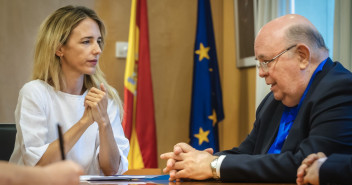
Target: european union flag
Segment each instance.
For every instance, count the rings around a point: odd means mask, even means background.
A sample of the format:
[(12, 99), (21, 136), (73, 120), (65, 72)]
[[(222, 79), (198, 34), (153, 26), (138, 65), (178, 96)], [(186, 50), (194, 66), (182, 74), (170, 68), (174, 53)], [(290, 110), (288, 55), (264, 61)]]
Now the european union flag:
[(218, 68), (216, 51), (212, 20), (211, 9), (209, 0), (198, 0), (198, 8), (197, 29), (194, 56), (193, 85), (192, 98), (190, 128), (190, 144), (195, 148), (201, 150), (208, 148), (213, 148), (215, 152), (219, 151), (218, 136), (218, 125), (217, 123), (224, 119), (221, 88), (219, 77), (219, 72)]

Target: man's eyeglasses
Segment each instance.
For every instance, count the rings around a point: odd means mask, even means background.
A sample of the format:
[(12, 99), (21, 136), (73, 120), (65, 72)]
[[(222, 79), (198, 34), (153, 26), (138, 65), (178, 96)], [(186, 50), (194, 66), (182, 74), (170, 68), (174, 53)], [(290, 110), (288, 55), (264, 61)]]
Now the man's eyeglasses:
[(264, 72), (268, 72), (269, 68), (268, 70), (268, 64), (276, 59), (280, 56), (282, 55), (291, 49), (296, 46), (296, 45), (296, 44), (289, 47), (288, 48), (277, 55), (270, 60), (266, 60), (262, 62), (259, 62), (257, 65), (258, 69), (262, 69)]

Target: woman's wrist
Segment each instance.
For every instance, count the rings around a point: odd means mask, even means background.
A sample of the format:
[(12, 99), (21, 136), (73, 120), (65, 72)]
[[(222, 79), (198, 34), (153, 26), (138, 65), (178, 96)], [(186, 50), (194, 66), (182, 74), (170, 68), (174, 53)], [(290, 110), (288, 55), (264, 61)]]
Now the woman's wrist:
[(78, 123), (83, 127), (87, 128), (94, 123), (94, 121), (85, 117), (82, 117), (79, 121)]
[(106, 129), (110, 127), (111, 127), (110, 122), (108, 121), (103, 120), (100, 122), (98, 122), (99, 130)]

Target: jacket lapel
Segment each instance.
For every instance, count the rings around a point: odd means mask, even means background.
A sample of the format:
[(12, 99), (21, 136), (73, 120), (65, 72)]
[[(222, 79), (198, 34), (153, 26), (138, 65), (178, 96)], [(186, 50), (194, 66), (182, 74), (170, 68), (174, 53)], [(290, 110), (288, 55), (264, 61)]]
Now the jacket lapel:
[(260, 153), (263, 154), (267, 153), (267, 152), (276, 138), (280, 123), (281, 118), (284, 110), (284, 107), (282, 103), (279, 104), (279, 105), (273, 113), (272, 115), (274, 115), (269, 122), (267, 129), (266, 131), (265, 129), (265, 137), (262, 138), (265, 138), (263, 143), (265, 144), (261, 149)]

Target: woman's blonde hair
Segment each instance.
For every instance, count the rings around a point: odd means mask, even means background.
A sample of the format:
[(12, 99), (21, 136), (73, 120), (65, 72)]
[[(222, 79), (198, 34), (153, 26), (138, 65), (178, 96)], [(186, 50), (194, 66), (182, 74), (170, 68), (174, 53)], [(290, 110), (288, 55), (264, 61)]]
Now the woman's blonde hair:
[[(63, 78), (61, 70), (60, 59), (55, 53), (61, 46), (65, 45), (73, 29), (83, 20), (87, 18), (93, 19), (99, 26), (102, 41), (100, 45), (101, 49), (103, 49), (106, 32), (104, 24), (94, 11), (85, 7), (79, 6), (76, 7), (72, 6), (66, 6), (57, 10), (44, 21), (40, 27), (39, 33), (37, 39), (34, 58), (34, 65), (32, 77), (33, 80), (39, 79), (44, 81), (53, 86), (55, 90), (61, 90), (64, 85), (64, 81), (60, 85), (60, 81)], [(95, 74), (91, 75), (84, 75), (84, 88), (88, 89), (92, 87), (100, 88), (100, 83), (104, 84), (107, 90), (108, 96), (114, 100), (119, 106), (121, 115), (120, 116), (122, 119), (123, 110), (121, 101), (115, 89), (108, 84), (104, 77), (104, 73), (97, 64)]]

